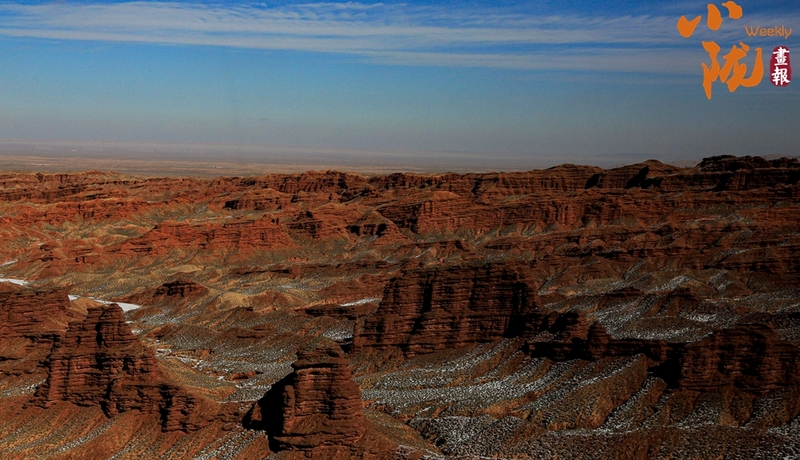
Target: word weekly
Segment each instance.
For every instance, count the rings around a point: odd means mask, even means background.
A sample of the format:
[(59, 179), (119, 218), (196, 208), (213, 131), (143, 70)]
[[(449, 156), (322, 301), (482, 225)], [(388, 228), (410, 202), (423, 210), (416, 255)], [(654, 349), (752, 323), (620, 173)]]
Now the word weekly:
[(787, 29), (785, 26), (780, 26), (780, 28), (777, 26), (771, 28), (767, 28), (755, 26), (745, 26), (744, 28), (747, 35), (750, 36), (759, 36), (763, 37), (765, 36), (774, 37), (772, 36), (782, 37), (787, 40), (792, 33), (792, 28)]

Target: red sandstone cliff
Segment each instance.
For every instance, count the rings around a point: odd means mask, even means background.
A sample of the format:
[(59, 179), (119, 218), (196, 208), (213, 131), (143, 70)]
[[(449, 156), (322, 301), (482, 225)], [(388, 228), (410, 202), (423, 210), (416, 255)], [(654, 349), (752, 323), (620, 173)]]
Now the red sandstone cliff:
[(79, 313), (70, 309), (66, 290), (37, 290), (0, 282), (0, 370), (16, 375), (42, 365), (54, 342), (66, 331), (68, 322), (81, 317)]
[[(755, 394), (765, 394), (776, 389), (800, 386), (800, 348), (779, 338), (771, 327), (760, 324), (740, 324), (714, 332), (702, 340), (689, 343), (614, 337), (601, 325), (588, 319), (583, 312), (574, 311), (559, 313), (538, 307), (529, 269), (521, 265), (490, 264), (479, 267), (451, 267), (409, 271), (392, 280), (387, 287), (379, 307), (365, 319), (355, 338), (355, 350), (360, 351), (399, 349), (407, 357), (446, 349), (498, 341), (505, 337), (525, 338), (524, 351), (531, 356), (548, 358), (558, 362), (577, 359), (589, 361), (643, 355), (648, 358), (653, 373), (667, 381), (672, 387), (697, 391), (706, 391), (717, 387), (730, 386)], [(687, 301), (698, 302), (687, 288), (652, 303), (651, 308), (691, 308)], [(627, 288), (605, 297), (598, 304), (616, 304), (643, 294), (638, 289)], [(674, 300), (687, 305), (673, 307)]]
[(459, 266), (436, 270), (424, 269), (409, 271), (394, 279), (387, 287), (378, 310), (366, 319), (363, 326), (357, 335), (355, 346), (357, 350), (399, 347), (407, 357), (442, 349), (499, 340), (504, 337), (516, 335), (523, 326), (527, 313), (536, 305), (537, 295), (532, 287), (533, 281), (524, 265), (491, 264), (477, 267)]
[(0, 283), (0, 338), (4, 339), (14, 337), (29, 337), (63, 333), (68, 322), (77, 317), (77, 313), (69, 309), (67, 291), (62, 289), (50, 290), (37, 290), (8, 283)]
[(56, 401), (65, 401), (84, 406), (101, 406), (107, 416), (112, 417), (122, 412), (136, 410), (144, 413), (160, 415), (163, 431), (189, 431), (196, 430), (208, 423), (208, 417), (213, 415), (209, 402), (168, 382), (159, 368), (154, 354), (143, 346), (127, 325), (121, 308), (113, 304), (109, 306), (90, 308), (84, 320), (71, 323), (65, 335), (57, 340), (48, 359), (48, 377), (35, 394), (33, 400), (35, 404), (46, 407)]
[(364, 417), (360, 390), (353, 381), (347, 360), (338, 345), (329, 341), (325, 341), (298, 353), (298, 359), (292, 364), (293, 372), (273, 386), (253, 407), (247, 417), (246, 423), (255, 428), (265, 429), (270, 437), (271, 450), (297, 452), (298, 458), (308, 456), (321, 459), (368, 458), (370, 459), (391, 458), (396, 446), (380, 436), (370, 432), (370, 426)]

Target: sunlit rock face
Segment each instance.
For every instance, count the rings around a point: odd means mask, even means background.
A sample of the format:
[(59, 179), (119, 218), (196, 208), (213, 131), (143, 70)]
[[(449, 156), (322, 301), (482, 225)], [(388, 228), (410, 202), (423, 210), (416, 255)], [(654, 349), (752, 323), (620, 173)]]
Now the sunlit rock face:
[(54, 340), (65, 331), (69, 321), (79, 317), (79, 313), (70, 309), (66, 290), (61, 289), (53, 290), (38, 290), (0, 282), (0, 347), (5, 350), (2, 361), (27, 358), (30, 353), (34, 353), (38, 350), (49, 350)]
[(409, 357), (438, 350), (498, 340), (521, 333), (528, 314), (535, 306), (537, 295), (525, 266), (500, 264), (478, 267), (452, 267), (442, 270), (416, 270), (407, 272), (395, 279), (388, 285), (378, 310), (365, 321), (363, 328), (359, 330), (356, 345), (357, 349), (372, 349), (379, 350), (391, 347), (398, 347)]
[(169, 382), (160, 370), (154, 354), (143, 346), (127, 325), (121, 308), (114, 304), (107, 306), (90, 308), (84, 320), (70, 323), (65, 335), (57, 340), (48, 358), (48, 378), (39, 388), (33, 399), (34, 403), (46, 408), (57, 401), (66, 401), (77, 405), (101, 407), (107, 416), (112, 417), (131, 410), (160, 415), (163, 431), (185, 430), (196, 430), (203, 426), (203, 406), (202, 399)]
[(328, 340), (323, 341), (299, 352), (296, 360), (292, 365), (293, 372), (277, 383), (256, 403), (248, 414), (245, 423), (253, 428), (265, 430), (269, 436), (271, 449), (280, 452), (287, 451), (318, 458), (391, 458), (397, 446), (382, 437), (367, 433), (371, 428), (364, 416), (360, 389), (353, 380), (348, 361), (338, 345)]
[[(27, 386), (44, 378), (47, 357), (55, 342), (65, 333), (68, 323), (81, 317), (81, 312), (71, 310), (66, 289), (36, 289), (9, 283), (0, 282), (0, 375), (5, 376), (6, 389), (15, 387), (14, 382), (18, 382), (18, 385)], [(13, 394), (21, 391), (9, 390)]]

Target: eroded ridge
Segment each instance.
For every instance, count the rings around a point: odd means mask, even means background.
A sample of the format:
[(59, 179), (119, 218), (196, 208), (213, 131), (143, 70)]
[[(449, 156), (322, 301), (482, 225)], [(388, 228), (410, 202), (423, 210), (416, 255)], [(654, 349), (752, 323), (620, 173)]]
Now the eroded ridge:
[(42, 407), (49, 407), (56, 401), (64, 401), (83, 406), (100, 406), (108, 418), (130, 410), (160, 415), (163, 431), (194, 431), (207, 424), (207, 417), (215, 416), (209, 403), (169, 382), (159, 368), (154, 353), (143, 346), (127, 325), (121, 307), (113, 305), (89, 308), (85, 319), (70, 324), (64, 336), (56, 341), (48, 358), (48, 375), (46, 380), (39, 388), (31, 401)]

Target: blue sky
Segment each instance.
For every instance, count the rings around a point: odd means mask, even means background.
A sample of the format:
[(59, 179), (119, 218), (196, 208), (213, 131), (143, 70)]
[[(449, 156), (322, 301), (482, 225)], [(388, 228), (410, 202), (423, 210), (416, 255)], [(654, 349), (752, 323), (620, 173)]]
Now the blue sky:
[[(760, 85), (729, 93), (723, 83), (715, 83), (711, 101), (703, 94), (701, 62), (709, 61), (700, 41), (715, 40), (725, 51), (740, 41), (763, 49), (765, 66), (775, 45), (798, 49), (800, 7), (774, 2), (736, 2), (745, 9), (742, 20), (725, 19), (719, 31), (709, 31), (702, 22), (691, 39), (680, 38), (675, 26), (679, 16), (705, 15), (707, 2), (563, 1), (523, 2), (452, 1), (311, 3), (307, 2), (213, 2), (207, 1), (67, 2), (0, 1), (0, 95), (0, 139), (70, 141), (254, 144), (336, 152), (391, 153), (397, 158), (439, 155), (457, 164), (461, 156), (481, 156), (515, 168), (540, 167), (566, 162), (611, 165), (652, 158), (668, 161), (690, 161), (714, 154), (799, 155), (800, 83), (776, 89), (766, 74)], [(798, 29), (788, 37), (746, 37), (744, 25)], [(752, 68), (753, 51), (742, 61)]]

